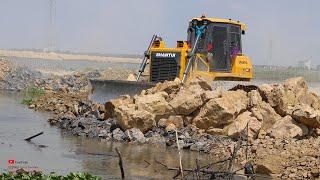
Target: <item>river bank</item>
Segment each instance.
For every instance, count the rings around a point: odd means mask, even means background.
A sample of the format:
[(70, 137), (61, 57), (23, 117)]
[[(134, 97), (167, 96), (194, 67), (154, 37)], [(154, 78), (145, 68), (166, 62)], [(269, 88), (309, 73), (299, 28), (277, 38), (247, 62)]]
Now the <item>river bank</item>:
[[(95, 78), (100, 77), (100, 72), (94, 71), (95, 72), (77, 73), (67, 76), (57, 77), (53, 80), (44, 79), (44, 83), (36, 83), (38, 76), (34, 80), (32, 75), (29, 75), (36, 88), (44, 88), (46, 91), (45, 95), (36, 98), (29, 105), (29, 107), (38, 111), (48, 111), (55, 114), (49, 118), (49, 122), (74, 135), (82, 137), (100, 138), (109, 141), (119, 141), (125, 144), (131, 143), (138, 144), (151, 144), (154, 146), (169, 147), (173, 149), (179, 144), (182, 148), (198, 152), (203, 152), (210, 153), (213, 157), (212, 161), (227, 159), (235, 152), (235, 148), (239, 142), (239, 135), (243, 128), (236, 128), (232, 134), (237, 136), (228, 136), (220, 134), (224, 125), (218, 128), (214, 127), (209, 132), (207, 128), (193, 125), (189, 117), (196, 109), (203, 106), (201, 96), (190, 99), (198, 99), (201, 104), (197, 103), (192, 104), (197, 107), (190, 113), (190, 102), (185, 109), (175, 110), (173, 114), (176, 117), (165, 117), (155, 120), (150, 119), (151, 115), (141, 117), (141, 115), (149, 114), (145, 111), (161, 110), (151, 113), (161, 117), (167, 110), (166, 102), (174, 99), (177, 93), (181, 91), (180, 83), (166, 84), (163, 86), (170, 86), (167, 93), (160, 84), (158, 88), (149, 90), (136, 97), (123, 97), (118, 105), (113, 102), (114, 107), (119, 108), (123, 103), (142, 108), (144, 111), (135, 115), (138, 119), (142, 120), (142, 124), (126, 123), (122, 117), (128, 117), (127, 121), (132, 120), (130, 110), (134, 114), (136, 110), (128, 109), (122, 112), (108, 109), (105, 105), (94, 102), (87, 98), (88, 94), (87, 82), (89, 78), (94, 77)], [(319, 138), (316, 129), (308, 128), (308, 133), (302, 132), (303, 128), (292, 123), (294, 131), (287, 134), (291, 135), (284, 140), (275, 139), (267, 132), (257, 131), (256, 127), (250, 127), (250, 133), (255, 133), (257, 137), (249, 141), (246, 138), (241, 140), (241, 148), (237, 151), (237, 155), (235, 161), (241, 166), (250, 161), (260, 173), (283, 178), (313, 178), (319, 176), (319, 167), (318, 156)], [(224, 91), (205, 94), (204, 98), (213, 99), (223, 97), (225, 93), (234, 98), (244, 97), (234, 112), (238, 115), (245, 114), (245, 110), (249, 110), (252, 114), (252, 109), (246, 109), (248, 105), (245, 103), (248, 99), (254, 103), (253, 99), (263, 104), (258, 95), (253, 93), (258, 100), (248, 95), (246, 91), (232, 95), (233, 91), (229, 92)], [(196, 82), (189, 86), (197, 92), (211, 91), (209, 87), (203, 82)], [(12, 86), (5, 75), (3, 80), (4, 87), (12, 87), (12, 89), (19, 86)], [(292, 120), (283, 119), (286, 115), (278, 116), (276, 111), (273, 117), (279, 117), (279, 121), (288, 122), (292, 122)], [(188, 95), (182, 94), (182, 97), (192, 97), (199, 93), (189, 93)], [(120, 116), (111, 116), (116, 113), (120, 114), (125, 112), (129, 112)], [(228, 117), (233, 113), (227, 110), (225, 115)], [(177, 144), (175, 130), (178, 130), (178, 142)], [(267, 115), (269, 114), (273, 107), (268, 107)], [(261, 123), (258, 116), (254, 121), (259, 125), (257, 119)], [(16, 82), (27, 82), (24, 78)], [(12, 73), (9, 77), (16, 72), (14, 71), (3, 71)], [(156, 94), (155, 102), (151, 102), (154, 96)], [(249, 146), (245, 146), (246, 142), (250, 142)], [(281, 124), (279, 130), (283, 130)], [(244, 127), (242, 122), (239, 126)], [(273, 118), (268, 115), (268, 119)], [(245, 115), (243, 119), (248, 119)], [(253, 117), (249, 115), (249, 119)], [(281, 166), (275, 166), (277, 164)]]
[[(174, 111), (177, 115), (166, 115), (161, 113), (170, 113), (169, 106), (162, 100), (161, 89), (169, 91), (179, 88), (179, 83), (167, 83), (146, 91), (135, 97), (133, 102), (130, 96), (125, 96), (117, 100), (109, 102), (105, 106), (86, 100), (86, 94), (75, 96), (69, 93), (58, 92), (41, 97), (32, 105), (35, 109), (52, 111), (56, 116), (49, 118), (50, 123), (66, 130), (76, 136), (105, 139), (109, 141), (117, 141), (138, 144), (152, 144), (153, 146), (177, 148), (176, 134), (175, 130), (177, 130), (179, 146), (183, 149), (211, 154), (215, 161), (229, 159), (235, 151), (235, 147), (239, 146), (235, 160), (238, 165), (243, 166), (248, 162), (253, 162), (257, 173), (282, 178), (311, 178), (319, 176), (319, 168), (318, 149), (320, 142), (318, 125), (305, 125), (297, 122), (287, 115), (280, 116), (271, 106), (263, 102), (261, 97), (253, 91), (249, 97), (248, 102), (253, 103), (252, 109), (246, 111), (238, 108), (247, 108), (245, 104), (247, 98), (242, 91), (236, 91), (222, 92), (222, 99), (230, 96), (233, 101), (240, 98), (236, 108), (239, 114), (230, 124), (226, 118), (221, 122), (229, 125), (224, 128), (218, 124), (218, 128), (211, 123), (209, 119), (180, 115), (190, 111), (190, 106), (201, 106), (193, 101), (198, 98), (188, 94), (190, 101)], [(203, 111), (212, 113), (211, 118), (225, 118), (232, 114), (232, 104), (226, 104), (221, 106), (216, 115), (214, 109)], [(209, 91), (205, 98), (214, 98), (218, 92)], [(197, 86), (201, 85), (207, 89), (210, 85), (200, 82), (194, 84)], [(138, 107), (138, 111), (129, 108), (134, 101)], [(153, 112), (159, 118), (154, 123), (152, 117), (153, 115), (147, 112)], [(311, 105), (319, 109), (319, 98), (316, 103)], [(243, 139), (243, 131), (250, 133)], [(139, 105), (150, 110), (139, 110)], [(252, 124), (245, 129), (249, 119)], [(306, 115), (295, 115), (305, 119)], [(228, 99), (223, 99), (222, 103), (227, 103)], [(200, 88), (194, 92), (202, 92)], [(314, 123), (320, 123), (316, 118)], [(313, 97), (318, 98), (313, 94), (309, 94)], [(192, 84), (191, 89), (196, 88)], [(201, 111), (197, 114), (202, 116)], [(223, 92), (228, 96), (224, 97)], [(230, 108), (229, 110), (222, 108)]]
[[(25, 163), (14, 165), (29, 170), (37, 170), (45, 173), (49, 173), (53, 171), (59, 174), (66, 175), (72, 172), (88, 172), (106, 179), (118, 179), (121, 175), (118, 164), (118, 157), (114, 149), (117, 147), (122, 154), (126, 176), (135, 179), (160, 179), (162, 178), (169, 179), (175, 175), (175, 172), (169, 172), (154, 161), (158, 160), (171, 167), (178, 167), (178, 157), (175, 149), (170, 149), (144, 145), (137, 145), (124, 143), (96, 138), (89, 138), (71, 135), (67, 132), (49, 124), (47, 120), (51, 117), (51, 113), (42, 112), (27, 108), (25, 105), (21, 104), (21, 99), (23, 99), (23, 94), (12, 92), (0, 91), (0, 173), (15, 170), (7, 164), (7, 160), (13, 160)], [(197, 157), (203, 166), (208, 163), (208, 157), (204, 155), (200, 155), (196, 152), (182, 151), (182, 162), (186, 168), (191, 168), (195, 167), (195, 160)], [(43, 130), (44, 134), (34, 139), (29, 143), (22, 140)]]

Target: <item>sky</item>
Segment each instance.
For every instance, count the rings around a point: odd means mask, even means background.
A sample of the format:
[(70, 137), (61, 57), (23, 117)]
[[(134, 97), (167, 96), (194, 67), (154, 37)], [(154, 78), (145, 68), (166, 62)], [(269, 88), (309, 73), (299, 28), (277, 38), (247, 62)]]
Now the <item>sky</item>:
[(200, 17), (203, 13), (208, 17), (214, 17), (239, 20), (249, 26), (243, 39), (244, 53), (250, 57), (254, 64), (279, 65), (296, 65), (298, 61), (310, 59), (314, 65), (320, 64), (319, 52), (320, 48), (320, 21), (319, 0), (223, 0), (99, 0), (54, 0), (52, 22), (50, 20), (50, 0), (0, 0), (0, 48), (5, 49), (35, 48), (39, 49), (48, 48), (52, 43), (56, 50), (60, 50), (85, 53), (85, 52), (111, 54), (143, 54), (153, 34), (161, 35), (168, 46), (174, 47), (177, 40), (186, 40), (188, 21), (194, 17)]

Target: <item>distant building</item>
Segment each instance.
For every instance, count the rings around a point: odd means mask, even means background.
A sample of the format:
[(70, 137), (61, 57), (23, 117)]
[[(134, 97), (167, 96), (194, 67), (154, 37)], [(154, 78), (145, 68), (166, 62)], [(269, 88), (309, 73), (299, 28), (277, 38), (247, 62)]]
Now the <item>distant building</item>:
[(44, 48), (42, 51), (46, 53), (50, 51), (49, 50), (48, 48)]
[(317, 68), (318, 71), (320, 71), (320, 65), (318, 65)]
[(299, 61), (298, 63), (298, 67), (302, 69), (312, 70), (311, 69), (311, 60), (307, 60), (303, 61)]

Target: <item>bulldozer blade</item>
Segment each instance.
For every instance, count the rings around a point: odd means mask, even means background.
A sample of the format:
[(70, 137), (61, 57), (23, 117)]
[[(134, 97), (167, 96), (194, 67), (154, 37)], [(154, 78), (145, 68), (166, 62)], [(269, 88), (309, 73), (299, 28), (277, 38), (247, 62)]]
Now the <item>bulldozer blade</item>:
[(113, 99), (117, 98), (122, 95), (128, 95), (133, 96), (133, 95), (141, 93), (142, 90), (150, 88), (154, 86), (155, 85), (151, 83), (141, 82), (129, 81), (109, 80), (103, 80), (91, 79), (90, 81), (92, 94), (91, 95), (91, 99), (95, 101), (100, 103), (104, 103), (111, 99)]

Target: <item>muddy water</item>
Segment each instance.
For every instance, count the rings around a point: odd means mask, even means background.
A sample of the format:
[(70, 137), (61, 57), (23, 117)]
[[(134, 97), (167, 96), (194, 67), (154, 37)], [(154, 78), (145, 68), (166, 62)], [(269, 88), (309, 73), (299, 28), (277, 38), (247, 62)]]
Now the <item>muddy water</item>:
[[(13, 93), (0, 92), (0, 172), (8, 171), (14, 165), (8, 165), (8, 160), (16, 160), (15, 166), (31, 170), (34, 169), (41, 170), (45, 172), (49, 172), (53, 171), (64, 174), (74, 171), (82, 171), (89, 172), (104, 177), (104, 179), (114, 178), (118, 178), (120, 175), (118, 164), (118, 158), (113, 150), (117, 146), (123, 155), (125, 172), (128, 177), (134, 177), (138, 179), (163, 178), (167, 179), (173, 177), (176, 172), (169, 172), (155, 163), (155, 159), (167, 164), (171, 167), (177, 167), (178, 158), (176, 149), (169, 149), (145, 145), (137, 145), (106, 142), (96, 139), (80, 138), (67, 135), (55, 127), (51, 127), (46, 121), (50, 114), (45, 113), (35, 112), (20, 104), (21, 97)], [(195, 167), (194, 163), (196, 158), (200, 158), (201, 162), (208, 162), (209, 157), (193, 152), (183, 151), (183, 164), (187, 167)], [(34, 139), (30, 143), (23, 140), (25, 138), (35, 134), (44, 130), (44, 134)]]

